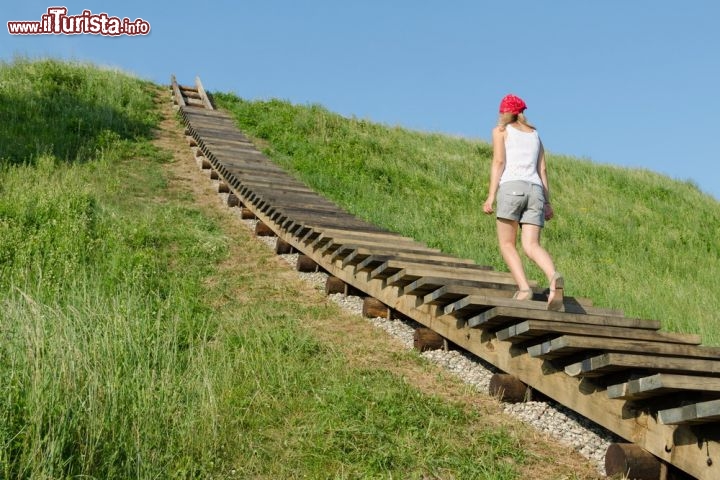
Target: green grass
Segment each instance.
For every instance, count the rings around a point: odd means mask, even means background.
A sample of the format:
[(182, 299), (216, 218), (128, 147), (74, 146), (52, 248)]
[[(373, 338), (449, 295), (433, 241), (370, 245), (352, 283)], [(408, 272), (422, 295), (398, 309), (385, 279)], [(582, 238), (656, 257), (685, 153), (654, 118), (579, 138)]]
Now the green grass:
[[(130, 139), (149, 135), (152, 127), (157, 120), (157, 112), (147, 103), (153, 100), (146, 92), (151, 86), (148, 82), (141, 87), (132, 79), (118, 71), (98, 69), (69, 68), (62, 62), (51, 60), (36, 62), (20, 58), (10, 64), (0, 64), (0, 117), (4, 121), (0, 133), (0, 159), (5, 163), (16, 164), (31, 162), (44, 153), (64, 161), (85, 161), (94, 158), (97, 152), (109, 147), (116, 138)], [(112, 83), (112, 88), (106, 88), (108, 83)]]
[[(619, 309), (629, 316), (661, 320), (664, 330), (700, 334), (706, 344), (720, 345), (720, 297), (716, 294), (720, 289), (720, 204), (688, 182), (679, 182), (646, 170), (620, 168), (558, 155), (549, 155), (548, 164), (556, 218), (547, 224), (543, 238), (558, 267), (567, 277), (566, 290), (571, 295), (592, 299), (597, 306)], [(247, 101), (232, 94), (214, 93), (216, 104), (231, 111), (242, 129), (256, 139), (270, 157), (347, 210), (375, 224), (412, 237), (434, 247), (506, 271), (497, 248), (494, 219), (481, 213), (488, 186), (491, 147), (486, 143), (380, 125), (356, 118), (344, 118), (316, 105), (294, 105), (281, 100)], [(542, 285), (546, 282), (540, 271), (527, 261), (529, 275)]]
[[(217, 219), (202, 211), (187, 192), (171, 188), (165, 167), (172, 157), (152, 145), (150, 138), (159, 118), (157, 88), (140, 80), (89, 65), (21, 60), (0, 66), (0, 106), (4, 120), (0, 132), (0, 381), (0, 479), (69, 478), (451, 478), (516, 479), (532, 461), (514, 430), (487, 425), (480, 412), (421, 393), (400, 377), (379, 368), (352, 368), (338, 351), (314, 338), (303, 325), (314, 318), (338, 319), (339, 308), (325, 303), (298, 303), (301, 292), (278, 281), (278, 269), (265, 247), (247, 241), (241, 258), (228, 259), (233, 239), (227, 237)], [(221, 269), (231, 259), (239, 268)]]

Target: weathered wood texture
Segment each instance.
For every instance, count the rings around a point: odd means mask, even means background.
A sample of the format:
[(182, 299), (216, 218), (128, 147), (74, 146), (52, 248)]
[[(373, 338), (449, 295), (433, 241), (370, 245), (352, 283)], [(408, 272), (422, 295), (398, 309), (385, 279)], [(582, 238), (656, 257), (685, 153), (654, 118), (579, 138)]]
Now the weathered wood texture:
[(363, 316), (367, 318), (384, 318), (389, 319), (391, 314), (390, 308), (381, 301), (375, 298), (368, 296), (363, 299), (363, 303), (362, 312)]
[(612, 443), (606, 452), (605, 461), (606, 474), (611, 477), (616, 476), (639, 480), (659, 480), (661, 475), (661, 464), (656, 457), (636, 445), (630, 444), (624, 444)]
[(695, 403), (675, 408), (663, 410), (659, 411), (660, 421), (664, 424), (669, 425), (692, 424), (701, 424), (711, 422), (720, 422), (720, 399)]
[(491, 377), (489, 384), (489, 394), (498, 398), (499, 400), (511, 403), (518, 403), (528, 401), (531, 394), (530, 388), (516, 377), (508, 374), (496, 374)]
[(297, 271), (307, 273), (316, 272), (319, 270), (319, 266), (317, 262), (311, 257), (307, 255), (303, 254), (299, 254), (296, 267)]
[(415, 350), (422, 352), (432, 350), (438, 350), (446, 348), (446, 339), (433, 330), (426, 327), (420, 327), (415, 330), (413, 336), (413, 346)]
[(236, 207), (240, 205), (240, 202), (238, 198), (234, 193), (230, 193), (228, 196), (227, 201), (227, 206), (230, 207)]
[(665, 395), (672, 393), (685, 391), (686, 392), (695, 391), (720, 393), (720, 378), (702, 376), (688, 375), (657, 374), (648, 376), (627, 381), (627, 382), (608, 386), (608, 397), (630, 400), (638, 400)]

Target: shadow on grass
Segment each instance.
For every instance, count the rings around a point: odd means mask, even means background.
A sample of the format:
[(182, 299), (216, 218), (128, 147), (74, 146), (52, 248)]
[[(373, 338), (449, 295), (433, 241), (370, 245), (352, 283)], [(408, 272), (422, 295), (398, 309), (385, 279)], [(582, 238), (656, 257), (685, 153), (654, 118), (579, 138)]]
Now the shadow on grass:
[(14, 65), (2, 65), (4, 70), (0, 83), (0, 166), (25, 163), (32, 164), (38, 155), (49, 154), (62, 161), (86, 161), (118, 139), (150, 138), (154, 122), (150, 112), (152, 107), (149, 93), (143, 90), (143, 82), (109, 71), (103, 71), (80, 65), (66, 64), (50, 60), (39, 62), (19, 62)]

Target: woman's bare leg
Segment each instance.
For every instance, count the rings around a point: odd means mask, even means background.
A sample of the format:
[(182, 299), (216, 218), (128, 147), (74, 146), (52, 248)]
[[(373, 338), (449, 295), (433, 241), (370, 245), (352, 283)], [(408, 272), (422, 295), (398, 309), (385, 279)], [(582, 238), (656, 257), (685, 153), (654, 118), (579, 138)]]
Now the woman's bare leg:
[(530, 224), (524, 224), (521, 233), (521, 240), (524, 252), (533, 261), (543, 270), (548, 280), (550, 287), (550, 293), (548, 297), (548, 304), (552, 303), (556, 294), (555, 276), (556, 270), (552, 259), (548, 252), (540, 245), (540, 241), (541, 227)]
[(518, 286), (518, 290), (525, 291), (530, 289), (519, 253), (516, 247), (518, 222), (505, 219), (497, 219), (497, 232), (500, 251), (504, 260), (508, 267), (513, 278)]
[(524, 224), (521, 233), (521, 240), (523, 249), (526, 254), (532, 261), (536, 263), (545, 274), (549, 282), (555, 272), (555, 267), (552, 259), (549, 254), (540, 244), (541, 227), (530, 224)]

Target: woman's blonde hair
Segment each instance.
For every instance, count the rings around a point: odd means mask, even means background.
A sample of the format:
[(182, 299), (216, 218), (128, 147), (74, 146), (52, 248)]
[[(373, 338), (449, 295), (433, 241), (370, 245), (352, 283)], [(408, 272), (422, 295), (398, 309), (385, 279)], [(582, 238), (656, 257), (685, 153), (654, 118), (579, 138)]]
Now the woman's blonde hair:
[(501, 113), (499, 117), (497, 125), (500, 129), (500, 131), (504, 131), (507, 125), (516, 122), (520, 123), (530, 128), (535, 129), (535, 127), (530, 123), (522, 112), (518, 114), (508, 113)]

